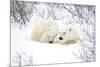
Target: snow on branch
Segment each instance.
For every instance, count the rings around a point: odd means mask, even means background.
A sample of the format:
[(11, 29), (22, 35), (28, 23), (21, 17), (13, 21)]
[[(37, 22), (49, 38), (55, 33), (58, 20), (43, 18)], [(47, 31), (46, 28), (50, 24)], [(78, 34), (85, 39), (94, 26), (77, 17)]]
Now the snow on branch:
[[(33, 7), (33, 3), (31, 2), (20, 1), (14, 0), (9, 1), (11, 2), (10, 5), (10, 9), (11, 7), (10, 11), (11, 15), (10, 13), (11, 17), (11, 21), (13, 17), (14, 18), (13, 21), (15, 21), (11, 23), (13, 23), (16, 22), (20, 24), (21, 25), (23, 25), (27, 24), (27, 21), (28, 23), (32, 15), (33, 10), (32, 5)], [(22, 26), (20, 26), (20, 27), (21, 27)]]
[(20, 67), (25, 66), (33, 66), (33, 56), (31, 54), (30, 56), (24, 52), (19, 53), (21, 52), (16, 52), (16, 56), (13, 58), (11, 62), (16, 66)]

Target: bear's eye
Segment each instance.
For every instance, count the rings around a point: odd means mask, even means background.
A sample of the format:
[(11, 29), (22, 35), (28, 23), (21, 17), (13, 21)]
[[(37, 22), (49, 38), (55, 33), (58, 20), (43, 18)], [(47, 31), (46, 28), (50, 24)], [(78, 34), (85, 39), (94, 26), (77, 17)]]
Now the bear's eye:
[(61, 32), (58, 33), (61, 34)]
[(66, 34), (66, 32), (63, 32), (63, 34)]
[(69, 30), (71, 33), (71, 28)]

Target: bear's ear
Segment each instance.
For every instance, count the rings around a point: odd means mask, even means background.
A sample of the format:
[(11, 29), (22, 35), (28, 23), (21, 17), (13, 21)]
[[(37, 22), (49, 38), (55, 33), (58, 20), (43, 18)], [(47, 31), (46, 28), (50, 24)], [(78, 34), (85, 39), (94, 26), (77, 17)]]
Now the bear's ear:
[(59, 31), (58, 27), (57, 30), (58, 31)]
[(71, 32), (71, 28), (69, 28), (70, 33)]

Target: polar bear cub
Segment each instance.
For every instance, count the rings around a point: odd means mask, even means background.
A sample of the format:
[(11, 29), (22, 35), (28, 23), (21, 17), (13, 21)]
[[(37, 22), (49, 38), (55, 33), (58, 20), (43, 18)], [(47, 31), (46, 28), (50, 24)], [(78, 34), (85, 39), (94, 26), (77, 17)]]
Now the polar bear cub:
[(58, 30), (57, 35), (54, 40), (54, 43), (58, 43), (67, 44), (73, 44), (77, 42), (79, 39), (80, 41), (80, 39), (77, 29), (75, 27), (68, 25), (60, 25)]
[(41, 22), (36, 22), (38, 23), (34, 24), (31, 37), (32, 40), (44, 43), (52, 43), (57, 33), (57, 27), (58, 27), (56, 23), (57, 22), (55, 22), (51, 20), (45, 20)]

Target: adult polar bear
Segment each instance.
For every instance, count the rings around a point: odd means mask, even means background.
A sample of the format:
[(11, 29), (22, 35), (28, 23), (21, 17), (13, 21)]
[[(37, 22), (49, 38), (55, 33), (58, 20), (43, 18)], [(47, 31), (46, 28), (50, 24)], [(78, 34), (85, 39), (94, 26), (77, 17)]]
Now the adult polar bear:
[(43, 21), (35, 24), (32, 32), (32, 37), (31, 35), (32, 39), (32, 40), (44, 43), (57, 43), (68, 44), (72, 44), (77, 42), (80, 38), (78, 32), (75, 27), (67, 25), (61, 24), (57, 24), (56, 22), (52, 21)]
[(31, 35), (32, 39), (32, 40), (44, 43), (52, 43), (54, 38), (55, 38), (55, 37), (57, 33), (57, 29), (58, 25), (56, 24), (57, 23), (52, 20), (45, 20), (41, 22), (37, 22), (36, 25), (35, 23), (32, 31), (32, 37)]

